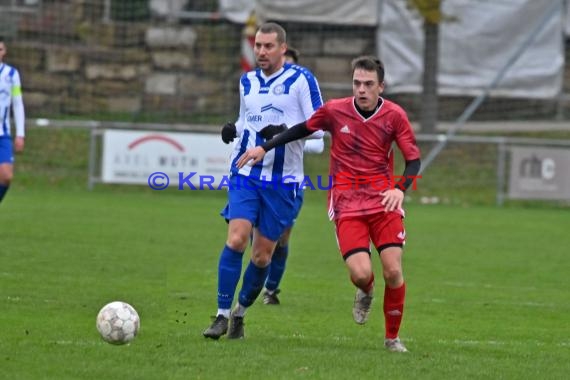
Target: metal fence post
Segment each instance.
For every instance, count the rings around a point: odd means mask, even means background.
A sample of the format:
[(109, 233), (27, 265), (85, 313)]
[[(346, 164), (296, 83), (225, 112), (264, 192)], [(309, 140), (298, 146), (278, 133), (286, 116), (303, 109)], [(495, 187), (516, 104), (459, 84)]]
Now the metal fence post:
[(497, 165), (497, 187), (496, 202), (497, 206), (501, 206), (504, 204), (505, 192), (506, 159), (506, 144), (503, 138), (497, 145), (498, 150)]

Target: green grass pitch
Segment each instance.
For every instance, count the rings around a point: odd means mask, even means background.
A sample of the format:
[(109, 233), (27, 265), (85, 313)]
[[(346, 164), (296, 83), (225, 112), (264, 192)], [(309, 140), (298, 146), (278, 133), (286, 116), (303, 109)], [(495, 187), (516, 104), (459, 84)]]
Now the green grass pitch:
[[(354, 291), (336, 247), (332, 224), (327, 219), (322, 195), (310, 193), (294, 231), (279, 307), (255, 303), (246, 316), (246, 339), (242, 341), (206, 340), (201, 334), (216, 310), (217, 260), (226, 236), (225, 222), (217, 215), (226, 200), (223, 192), (149, 192), (99, 188), (91, 193), (80, 190), (18, 189), (14, 188), (0, 208), (0, 377), (6, 379), (298, 379), (564, 379), (570, 372), (570, 250), (570, 212), (564, 209), (429, 206), (409, 205), (406, 222), (408, 241), (403, 262), (408, 291), (401, 337), (411, 352), (407, 354), (390, 354), (383, 349), (383, 319), (380, 295), (374, 302), (369, 322), (363, 327), (352, 322), (351, 310)], [(131, 345), (113, 346), (102, 341), (94, 327), (98, 309), (113, 299), (130, 302), (141, 315), (141, 332)], [(381, 278), (378, 258), (373, 255), (377, 278)], [(382, 293), (381, 281), (377, 283), (378, 296)]]

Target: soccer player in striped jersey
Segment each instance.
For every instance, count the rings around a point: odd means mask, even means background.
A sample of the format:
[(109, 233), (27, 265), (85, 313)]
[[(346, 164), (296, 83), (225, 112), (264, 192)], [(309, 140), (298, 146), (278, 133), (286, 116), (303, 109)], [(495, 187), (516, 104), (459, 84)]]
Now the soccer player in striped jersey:
[[(284, 55), (287, 48), (285, 29), (275, 23), (265, 23), (259, 27), (255, 37), (254, 51), (258, 68), (245, 74), (240, 79), (240, 105), (239, 116), (235, 126), (229, 123), (222, 128), (222, 138), (227, 144), (235, 137), (239, 137), (231, 157), (230, 180), (228, 192), (228, 204), (222, 215), (229, 221), (227, 241), (221, 253), (218, 268), (218, 311), (215, 320), (203, 333), (205, 337), (216, 339), (227, 333), (229, 339), (244, 338), (243, 320), (246, 309), (251, 306), (260, 293), (268, 274), (269, 266), (277, 241), (287, 227), (291, 226), (294, 216), (297, 191), (304, 177), (303, 166), (304, 141), (300, 140), (274, 150), (255, 166), (238, 168), (235, 161), (248, 149), (263, 143), (289, 127), (309, 118), (322, 104), (322, 99), (316, 78), (307, 68), (285, 62)], [(248, 245), (252, 230), (253, 234), (251, 259), (244, 273), (237, 303), (232, 311), (231, 307), (242, 269), (242, 256)], [(322, 138), (324, 132), (319, 131), (314, 134), (309, 134), (311, 138)], [(265, 128), (270, 123), (273, 127)]]
[[(14, 160), (12, 143), (16, 152), (21, 152), (24, 148), (25, 126), (25, 120), (24, 107), (22, 96), (20, 76), (17, 69), (3, 62), (5, 56), (7, 52), (6, 44), (2, 36), (0, 39), (0, 121), (1, 125), (0, 132), (0, 204), (9, 189), (13, 176), (13, 166)], [(11, 135), (10, 111), (11, 107), (14, 115), (16, 130), (16, 136), (13, 143)]]
[[(318, 130), (329, 131), (332, 139), (330, 169), (333, 184), (329, 192), (329, 217), (335, 222), (338, 245), (350, 275), (351, 280), (357, 289), (353, 307), (353, 317), (356, 323), (364, 324), (367, 320), (374, 293), (374, 276), (370, 255), (370, 240), (374, 245), (381, 259), (385, 284), (384, 291), (385, 347), (392, 352), (408, 352), (399, 338), (399, 331), (404, 309), (405, 287), (401, 260), (406, 236), (403, 223), (404, 212), (402, 208), (405, 190), (413, 183), (420, 169), (420, 152), (412, 129), (404, 110), (396, 104), (381, 97), (384, 87), (384, 66), (378, 59), (368, 56), (353, 59), (353, 96), (329, 101), (309, 119), (296, 125), (272, 139), (246, 151), (238, 160), (237, 167), (254, 167), (265, 155), (289, 142), (293, 142)], [(392, 178), (391, 148), (394, 141), (405, 158), (406, 164), (402, 179), (394, 183), (388, 179)]]
[[(284, 274), (289, 253), (289, 242), (293, 226), (294, 225), (290, 225), (281, 236), (278, 241), (271, 260), (269, 271), (262, 294), (263, 298), (263, 303), (267, 305), (276, 305), (281, 304), (278, 295), (281, 290), (279, 287)], [(304, 153), (319, 154), (323, 152), (324, 148), (324, 142), (321, 137), (316, 139), (305, 139)], [(285, 61), (291, 64), (298, 64), (299, 52), (289, 46), (285, 53)], [(295, 219), (297, 218), (302, 207), (304, 196), (304, 188), (298, 189), (295, 201)]]

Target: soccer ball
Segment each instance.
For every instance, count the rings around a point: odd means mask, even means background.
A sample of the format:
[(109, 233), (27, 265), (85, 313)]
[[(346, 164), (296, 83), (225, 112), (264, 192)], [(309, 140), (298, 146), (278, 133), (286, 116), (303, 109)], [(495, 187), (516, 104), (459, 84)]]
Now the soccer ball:
[(97, 316), (96, 325), (97, 329), (104, 340), (109, 343), (119, 345), (128, 343), (134, 339), (138, 332), (140, 327), (140, 322), (139, 315), (133, 307), (127, 303), (120, 301), (115, 301), (104, 306), (99, 312)]

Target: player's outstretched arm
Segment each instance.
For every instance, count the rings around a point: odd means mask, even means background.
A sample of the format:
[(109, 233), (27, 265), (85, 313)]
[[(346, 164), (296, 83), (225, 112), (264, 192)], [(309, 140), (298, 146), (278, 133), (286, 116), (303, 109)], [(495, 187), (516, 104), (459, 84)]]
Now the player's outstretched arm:
[(313, 133), (307, 129), (306, 122), (302, 122), (279, 134), (270, 140), (259, 146), (247, 150), (240, 157), (236, 163), (237, 168), (242, 168), (247, 162), (251, 166), (262, 160), (266, 152), (278, 146), (283, 145), (289, 142), (303, 138)]
[(287, 126), (285, 124), (282, 124), (278, 125), (269, 125), (265, 127), (259, 132), (262, 137), (267, 140), (271, 139), (278, 134), (283, 132), (287, 130)]

